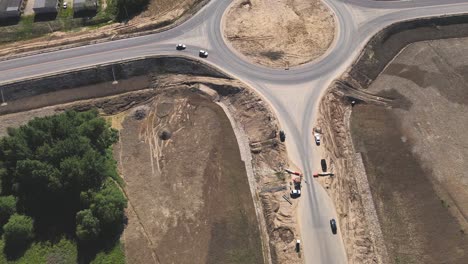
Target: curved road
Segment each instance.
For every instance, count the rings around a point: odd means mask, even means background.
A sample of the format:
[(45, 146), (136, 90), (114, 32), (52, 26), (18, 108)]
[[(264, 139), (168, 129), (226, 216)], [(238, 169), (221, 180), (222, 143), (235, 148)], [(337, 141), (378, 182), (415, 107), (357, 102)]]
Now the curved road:
[[(99, 64), (152, 55), (182, 55), (198, 60), (198, 50), (202, 48), (208, 50), (211, 54), (204, 61), (243, 81), (253, 88), (271, 105), (287, 135), (287, 146), (290, 159), (309, 177), (318, 164), (319, 157), (314, 154), (312, 131), (319, 101), (322, 94), (333, 80), (344, 72), (351, 64), (370, 37), (386, 26), (396, 22), (415, 18), (468, 12), (468, 2), (461, 0), (421, 0), (389, 1), (355, 0), (323, 0), (335, 14), (338, 31), (334, 43), (325, 55), (317, 61), (286, 70), (271, 69), (249, 63), (244, 57), (231, 49), (222, 37), (221, 26), (223, 15), (230, 4), (231, 0), (213, 0), (195, 15), (184, 23), (170, 30), (156, 34), (86, 46), (0, 62), (0, 84), (29, 77), (44, 75)], [(307, 181), (300, 203), (299, 212), (303, 250), (306, 263), (314, 263), (335, 264), (346, 263), (346, 254), (341, 237), (332, 235), (328, 222), (330, 218), (337, 218), (334, 206), (323, 188), (311, 179)], [(188, 44), (187, 50), (180, 52), (175, 51), (175, 45), (180, 42)]]

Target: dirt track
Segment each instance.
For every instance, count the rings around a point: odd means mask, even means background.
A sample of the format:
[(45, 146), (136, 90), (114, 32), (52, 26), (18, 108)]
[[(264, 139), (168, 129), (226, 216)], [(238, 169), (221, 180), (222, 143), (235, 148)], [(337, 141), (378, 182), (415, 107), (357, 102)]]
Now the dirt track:
[(362, 153), (368, 177), (387, 248), (392, 261), (399, 263), (468, 263), (468, 238), (465, 233), (467, 229), (468, 201), (468, 163), (464, 160), (468, 155), (467, 135), (468, 123), (467, 69), (468, 39), (451, 39), (416, 43), (403, 50), (366, 91), (392, 100), (389, 107), (376, 106), (371, 104), (354, 106), (352, 117), (352, 132), (356, 150)]
[(272, 67), (286, 67), (300, 65), (315, 59), (325, 53), (334, 39), (335, 27), (333, 16), (326, 6), (319, 0), (278, 0), (274, 1), (260, 0), (235, 0), (224, 19), (224, 35), (231, 43), (234, 48), (256, 63)]

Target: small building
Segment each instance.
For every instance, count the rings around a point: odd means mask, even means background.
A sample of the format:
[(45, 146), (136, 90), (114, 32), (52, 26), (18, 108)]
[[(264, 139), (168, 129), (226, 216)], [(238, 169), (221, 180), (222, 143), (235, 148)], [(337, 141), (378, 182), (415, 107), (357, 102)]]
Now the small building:
[(96, 12), (98, 7), (98, 3), (97, 0), (73, 0), (73, 9), (75, 13), (88, 12)]
[(57, 10), (59, 6), (59, 1), (57, 0), (35, 0), (33, 9), (36, 14), (51, 14), (59, 12)]
[(0, 0), (0, 19), (4, 19), (11, 18), (19, 17), (21, 14), (21, 9), (23, 2), (23, 0)]

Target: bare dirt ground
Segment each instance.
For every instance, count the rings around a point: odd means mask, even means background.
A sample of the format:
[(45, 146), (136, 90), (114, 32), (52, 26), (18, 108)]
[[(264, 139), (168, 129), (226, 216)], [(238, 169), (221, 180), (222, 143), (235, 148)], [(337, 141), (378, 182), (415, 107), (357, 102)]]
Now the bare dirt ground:
[(54, 32), (45, 36), (33, 39), (21, 41), (0, 46), (0, 57), (7, 56), (13, 56), (20, 53), (40, 50), (40, 49), (57, 47), (65, 45), (71, 45), (79, 43), (89, 43), (98, 41), (104, 39), (109, 39), (120, 38), (127, 34), (139, 32), (147, 30), (157, 30), (169, 26), (174, 23), (179, 19), (190, 16), (208, 0), (150, 0), (148, 8), (139, 15), (131, 19), (126, 23), (112, 23), (98, 28), (84, 27), (79, 30), (75, 30), (66, 32)]
[(265, 66), (276, 67), (286, 67), (304, 64), (317, 58), (325, 53), (334, 39), (335, 29), (334, 17), (330, 10), (319, 0), (277, 0), (273, 1), (261, 0), (235, 0), (224, 19), (224, 35), (234, 48), (254, 62)]
[(399, 263), (468, 263), (467, 217), (468, 211), (468, 163), (464, 160), (468, 155), (468, 137), (465, 132), (468, 128), (468, 88), (466, 84), (468, 78), (467, 53), (468, 38), (421, 42), (413, 44), (404, 49), (366, 91), (392, 100), (387, 108), (371, 104), (359, 105), (354, 108), (352, 116), (352, 132), (356, 150), (362, 153), (388, 252), (393, 261)]
[[(269, 256), (264, 260), (261, 252), (271, 252), (272, 263), (302, 263), (301, 254), (295, 253), (295, 239), (299, 238), (295, 215), (298, 200), (292, 200), (292, 206), (281, 196), (289, 194), (288, 185), (290, 177), (281, 171), (288, 166), (284, 144), (280, 143), (278, 137), (279, 126), (271, 111), (258, 96), (237, 81), (228, 79), (177, 75), (158, 75), (154, 88), (135, 91), (127, 86), (133, 79), (128, 79), (118, 90), (126, 93), (94, 99), (81, 98), (74, 89), (59, 91), (64, 99), (53, 96), (56, 92), (35, 97), (42, 102), (37, 106), (52, 105), (30, 111), (30, 106), (13, 102), (8, 105), (14, 113), (0, 115), (0, 135), (5, 135), (7, 127), (20, 125), (37, 116), (49, 115), (68, 109), (85, 110), (95, 106), (121, 131), (121, 141), (116, 148), (116, 158), (119, 162), (126, 185), (124, 189), (130, 201), (128, 211), (129, 223), (125, 231), (124, 242), (128, 263), (198, 263), (258, 263), (269, 262)], [(244, 134), (249, 158), (242, 158), (253, 167), (253, 196), (250, 192), (243, 162), (238, 159), (239, 149), (230, 125), (221, 109), (212, 101), (222, 103), (236, 123), (237, 130)], [(163, 129), (171, 132), (171, 139), (163, 141), (158, 137)], [(138, 86), (148, 84), (148, 78), (138, 77), (134, 80)], [(86, 100), (72, 101), (73, 95)], [(99, 84), (83, 88), (98, 89)], [(102, 89), (108, 89), (108, 83), (102, 83)], [(106, 92), (95, 96), (107, 96)]]
[[(173, 90), (158, 95), (146, 104), (128, 110), (120, 131), (120, 140), (115, 149), (115, 156), (118, 160), (120, 171), (126, 184), (125, 188), (131, 205), (129, 212), (129, 225), (124, 234), (127, 262), (133, 263), (263, 263), (260, 236), (246, 175), (245, 166), (241, 160), (236, 140), (228, 119), (220, 107), (196, 94), (189, 91), (181, 92)], [(171, 134), (170, 139), (162, 140), (160, 135), (165, 131)], [(139, 113), (145, 113), (146, 117), (140, 118)]]

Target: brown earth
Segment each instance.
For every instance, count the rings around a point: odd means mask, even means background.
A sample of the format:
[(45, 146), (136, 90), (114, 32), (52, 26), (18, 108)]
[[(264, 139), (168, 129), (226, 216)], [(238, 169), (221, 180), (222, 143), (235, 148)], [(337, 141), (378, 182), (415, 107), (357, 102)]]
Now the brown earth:
[(256, 63), (266, 66), (275, 67), (286, 67), (300, 65), (318, 58), (326, 52), (334, 39), (335, 29), (335, 24), (333, 15), (328, 8), (319, 0), (278, 0), (274, 1), (258, 0), (235, 0), (231, 6), (224, 19), (223, 25), (224, 29), (224, 36), (235, 49)]
[(353, 111), (351, 125), (356, 151), (362, 152), (364, 162), (388, 252), (393, 262), (400, 263), (468, 263), (468, 239), (465, 234), (467, 226), (468, 202), (468, 164), (464, 161), (468, 154), (468, 138), (465, 132), (468, 128), (468, 89), (466, 82), (468, 75), (467, 57), (468, 51), (468, 38), (431, 41), (415, 43), (403, 50), (366, 91), (392, 100), (386, 108), (372, 104), (357, 105)]
[[(129, 224), (124, 234), (126, 255), (128, 263), (263, 263), (259, 230), (247, 180), (244, 163), (240, 159), (240, 155), (236, 139), (229, 122), (222, 109), (215, 104), (192, 92), (171, 90), (157, 95), (150, 102), (128, 110), (120, 128), (120, 140), (114, 151), (131, 205), (129, 212)], [(170, 140), (162, 140), (160, 135), (165, 131), (171, 133)], [(138, 111), (147, 115), (141, 119), (137, 115)]]
[[(258, 96), (237, 81), (219, 78), (159, 74), (156, 79), (138, 77), (135, 84), (144, 86), (151, 79), (150, 89), (130, 88), (133, 78), (123, 81), (116, 91), (120, 95), (76, 101), (72, 98), (86, 99), (73, 89), (55, 91), (23, 99), (32, 102), (37, 98), (43, 108), (30, 110), (29, 105), (15, 101), (8, 105), (14, 113), (0, 115), (0, 135), (5, 135), (7, 127), (24, 124), (33, 117), (53, 114), (67, 109), (84, 110), (97, 106), (121, 132), (122, 144), (117, 149), (123, 148), (121, 163), (127, 185), (126, 189), (130, 202), (128, 211), (129, 221), (125, 234), (127, 257), (130, 263), (135, 262), (152, 263), (159, 258), (174, 259), (176, 253), (186, 260), (198, 236), (207, 243), (195, 243), (199, 250), (193, 255), (212, 263), (248, 263), (263, 262), (262, 252), (271, 252), (272, 263), (302, 263), (301, 256), (295, 252), (295, 240), (299, 235), (295, 219), (296, 199), (291, 206), (282, 196), (288, 194), (287, 186), (290, 178), (281, 171), (288, 165), (284, 145), (278, 141), (278, 124), (271, 111)], [(236, 130), (246, 137), (239, 137), (243, 159), (246, 163), (252, 196), (244, 182), (221, 181), (220, 175), (222, 167), (232, 175), (245, 179), (245, 174), (235, 169), (242, 161), (232, 159), (235, 152), (227, 139), (220, 139), (220, 134), (225, 134), (228, 125), (220, 116), (220, 108), (213, 104), (213, 100), (220, 103), (232, 117)], [(167, 141), (159, 141), (157, 132), (162, 123), (150, 123), (161, 119), (169, 119), (165, 124), (174, 137)], [(84, 87), (82, 91), (101, 88), (106, 92), (95, 96), (105, 96), (110, 89), (107, 83)], [(182, 191), (190, 192), (192, 198), (186, 204), (188, 198), (185, 194), (170, 200), (168, 196)], [(136, 110), (145, 110), (144, 120), (134, 120)], [(253, 197), (257, 216), (247, 213), (253, 209), (247, 205)], [(238, 188), (238, 183), (244, 186), (236, 192), (244, 195), (229, 195), (229, 191)], [(167, 175), (170, 169), (170, 180), (160, 176), (158, 168)], [(142, 159), (141, 164), (132, 163), (133, 155)], [(228, 233), (241, 225), (243, 229), (233, 234)], [(134, 175), (147, 177), (145, 182), (137, 179)], [(192, 177), (186, 178), (182, 174), (188, 171)], [(155, 167), (155, 177), (148, 171)], [(211, 173), (200, 173), (200, 167)], [(213, 159), (212, 165), (206, 162), (207, 158)], [(206, 219), (204, 223), (196, 223), (198, 219)], [(225, 210), (223, 215), (213, 209)], [(168, 115), (158, 116), (158, 112), (164, 112)], [(211, 127), (209, 132), (205, 131), (206, 125)], [(150, 215), (163, 215), (156, 219)], [(214, 140), (201, 141), (202, 137)], [(186, 236), (176, 236), (185, 231)], [(128, 172), (141, 171), (138, 175)], [(61, 92), (60, 97), (54, 96), (57, 92)], [(180, 245), (182, 251), (174, 250)], [(234, 217), (225, 220), (225, 215)], [(165, 236), (161, 235), (165, 231), (170, 232)], [(270, 257), (266, 257), (264, 262), (269, 262)], [(151, 154), (155, 162), (151, 165)], [(229, 161), (224, 160), (229, 153)], [(215, 200), (205, 200), (213, 196)], [(257, 242), (262, 238), (262, 246)], [(218, 187), (212, 190), (211, 185)], [(228, 253), (223, 249), (231, 249)], [(211, 148), (211, 152), (204, 151)]]

